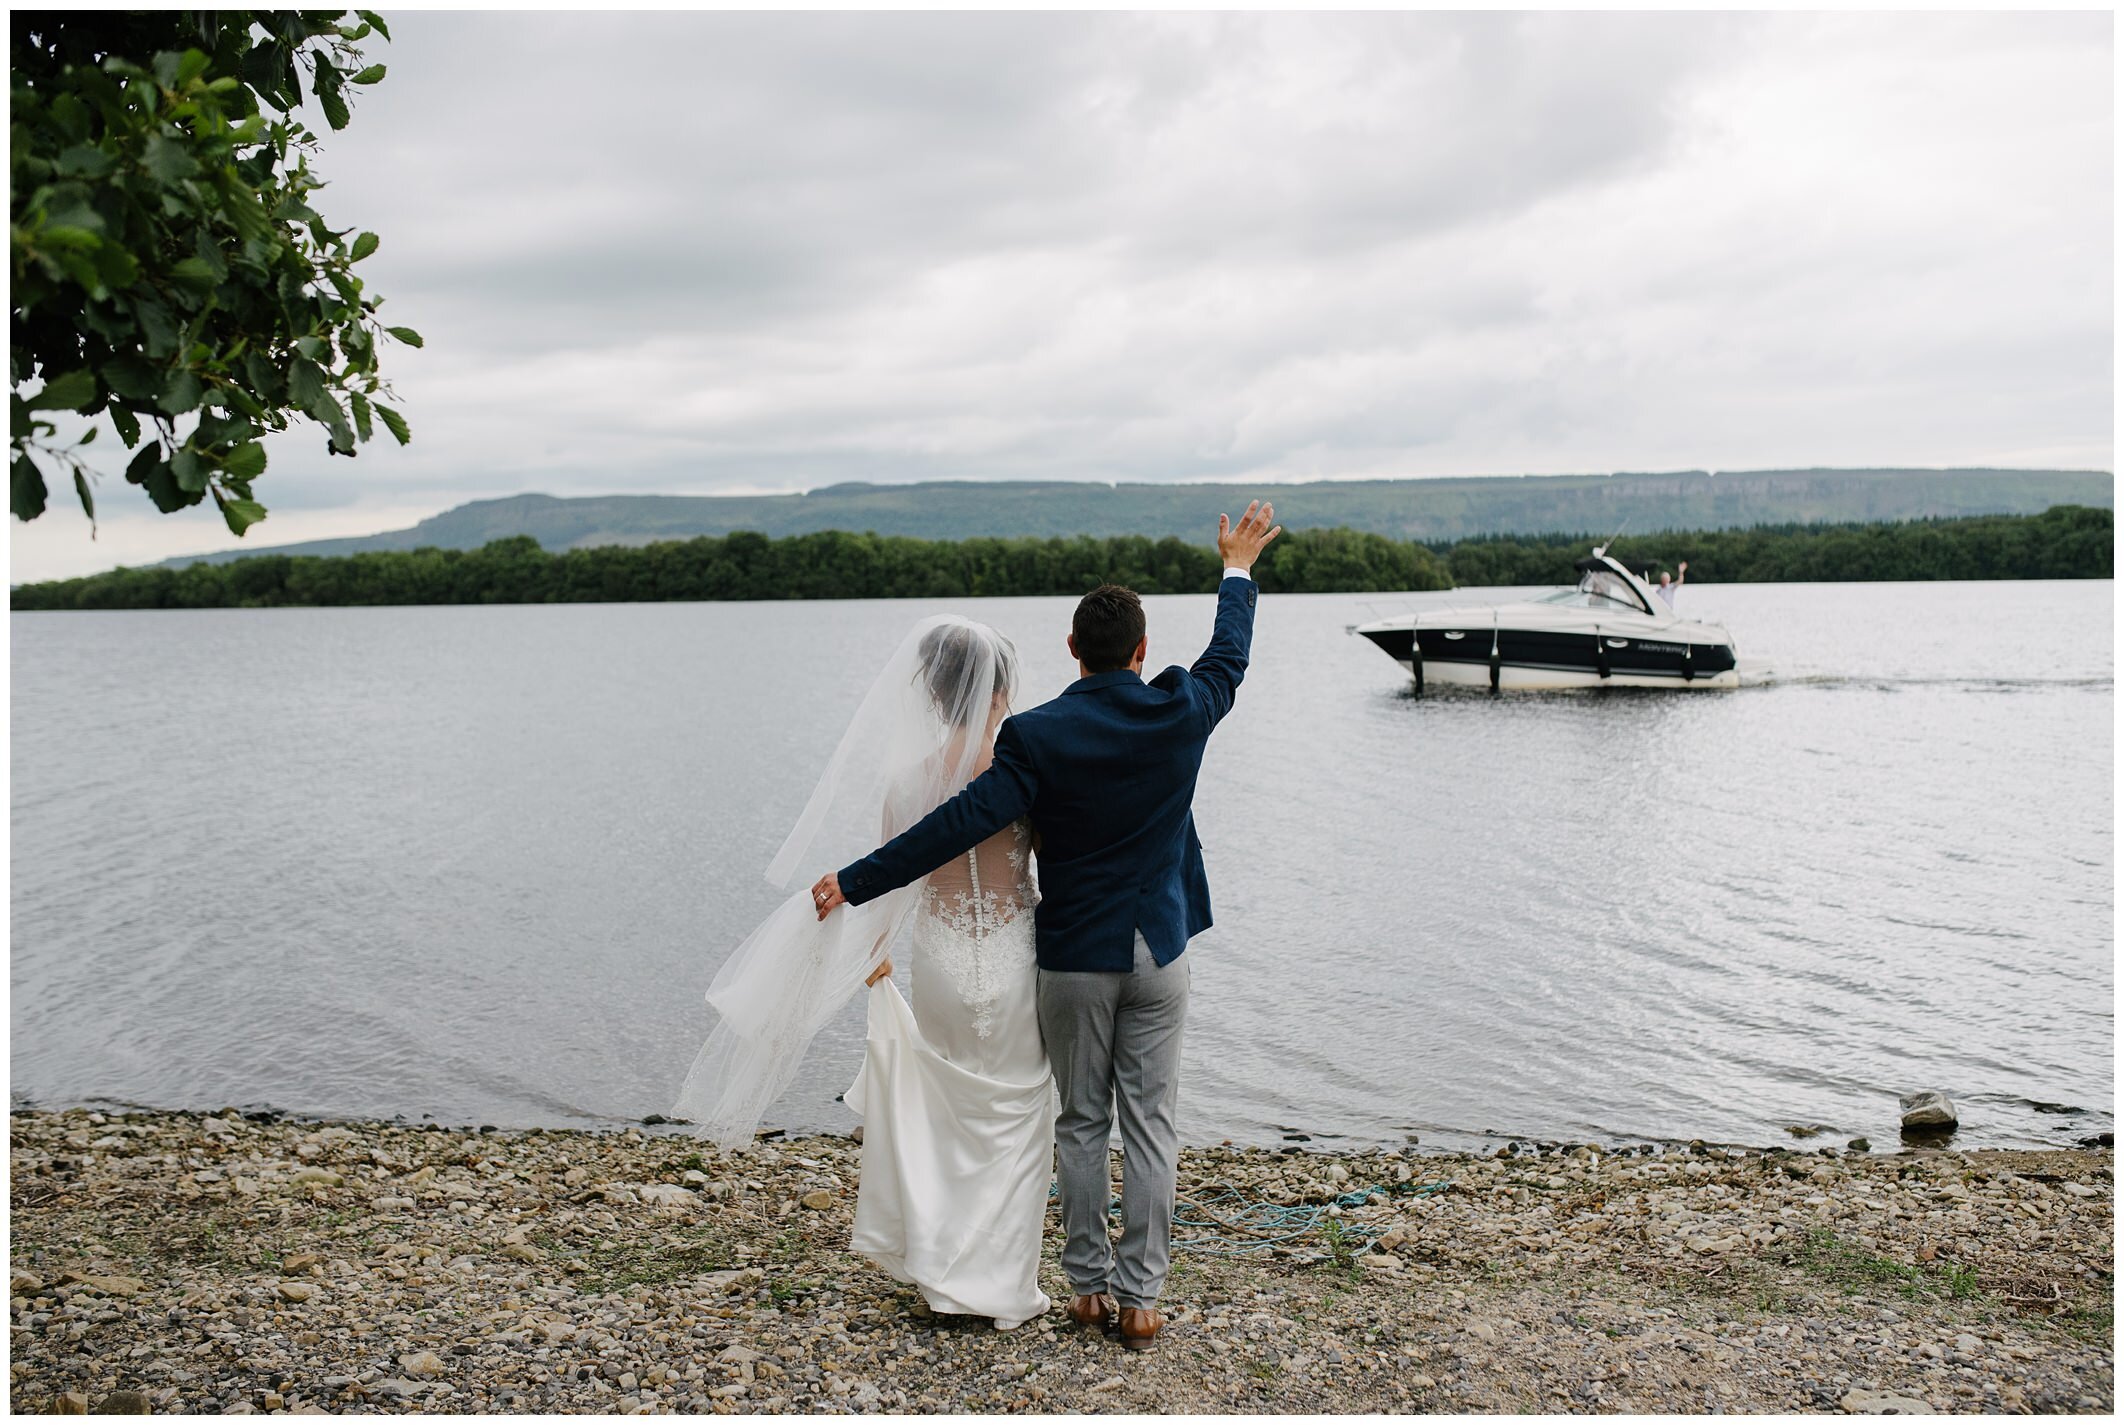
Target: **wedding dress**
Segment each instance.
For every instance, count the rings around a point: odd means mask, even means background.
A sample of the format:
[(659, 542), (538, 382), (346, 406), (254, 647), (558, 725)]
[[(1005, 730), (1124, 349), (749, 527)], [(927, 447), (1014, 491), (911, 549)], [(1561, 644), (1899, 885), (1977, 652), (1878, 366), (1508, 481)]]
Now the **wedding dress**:
[(934, 1312), (993, 1317), (1002, 1330), (1044, 1313), (1051, 1304), (1037, 1282), (1051, 1176), (1054, 1114), (1050, 1071), (1038, 1027), (1029, 828), (1021, 821), (925, 877), (914, 920), (911, 1007), (888, 976), (870, 989), (866, 1059), (844, 1100), (865, 1119), (861, 1177), (851, 1248), (902, 1280), (916, 1285)]
[[(1047, 1310), (1037, 1279), (1052, 1160), (1054, 1099), (1037, 1020), (1029, 830), (1017, 825), (915, 883), (817, 918), (807, 889), (795, 890), (723, 960), (705, 994), (718, 1019), (687, 1073), (673, 1111), (728, 1151), (749, 1145), (764, 1115), (791, 1089), (806, 1049), (912, 927), (912, 1006), (886, 976), (869, 990), (866, 1061), (844, 1099), (867, 1119), (853, 1249), (921, 1289), (934, 1310), (992, 1317), (1005, 1327)], [(885, 662), (766, 876), (779, 885), (853, 860), (919, 820), (985, 770), (1016, 684), (1016, 651), (996, 630), (956, 615), (923, 618)]]

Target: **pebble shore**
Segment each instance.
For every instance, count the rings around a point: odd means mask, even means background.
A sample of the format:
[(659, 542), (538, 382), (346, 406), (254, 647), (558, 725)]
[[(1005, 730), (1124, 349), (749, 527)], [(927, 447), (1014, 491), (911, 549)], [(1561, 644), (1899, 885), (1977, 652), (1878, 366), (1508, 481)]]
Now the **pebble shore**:
[[(1185, 1152), (1180, 1193), (1213, 1228), (1176, 1254), (1160, 1348), (1140, 1355), (1067, 1325), (1052, 1219), (1043, 1282), (1058, 1308), (1013, 1332), (926, 1312), (917, 1294), (846, 1251), (861, 1149), (845, 1137), (775, 1138), (723, 1155), (678, 1130), (511, 1130), (81, 1109), (11, 1115), (11, 1408), (18, 1412), (384, 1413), (1371, 1412), (2109, 1412), (2113, 1406), (2113, 1151), (1829, 1151), (1528, 1144), (1493, 1156), (1211, 1148)], [(1316, 1228), (1265, 1250), (1232, 1203), (1275, 1203)]]

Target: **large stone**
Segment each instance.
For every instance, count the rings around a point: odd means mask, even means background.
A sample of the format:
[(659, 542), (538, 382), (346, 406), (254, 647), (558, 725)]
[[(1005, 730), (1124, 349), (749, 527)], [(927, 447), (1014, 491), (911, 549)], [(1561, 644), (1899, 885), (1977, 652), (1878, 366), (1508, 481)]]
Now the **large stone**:
[(1904, 1096), (1900, 1099), (1903, 1127), (1918, 1129), (1952, 1129), (1958, 1126), (1958, 1115), (1950, 1099), (1941, 1091), (1927, 1090)]
[(637, 1191), (642, 1202), (650, 1203), (665, 1211), (688, 1212), (699, 1207), (699, 1199), (694, 1192), (683, 1186), (667, 1183), (651, 1183), (642, 1185)]
[(1912, 1415), (1937, 1413), (1928, 1403), (1922, 1400), (1877, 1391), (1853, 1390), (1843, 1397), (1840, 1404), (1845, 1413)]
[(410, 1376), (434, 1376), (442, 1374), (446, 1368), (445, 1362), (435, 1352), (425, 1350), (399, 1355), (397, 1364)]
[(114, 1296), (132, 1296), (143, 1290), (145, 1284), (141, 1279), (114, 1275), (106, 1276), (69, 1273), (62, 1277), (62, 1282), (69, 1282), (77, 1287)]
[(109, 1392), (97, 1403), (91, 1413), (102, 1415), (115, 1414), (150, 1414), (151, 1410), (146, 1396), (138, 1390), (123, 1389)]

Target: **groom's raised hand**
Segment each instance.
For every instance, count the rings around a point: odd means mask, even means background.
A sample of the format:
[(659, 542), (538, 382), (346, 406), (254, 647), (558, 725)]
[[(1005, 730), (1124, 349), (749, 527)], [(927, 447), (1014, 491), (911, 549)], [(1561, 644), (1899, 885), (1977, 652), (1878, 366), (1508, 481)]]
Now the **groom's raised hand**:
[(815, 883), (811, 892), (818, 919), (822, 922), (832, 910), (847, 902), (839, 886), (837, 873), (828, 873)]
[(1226, 515), (1220, 514), (1217, 545), (1227, 567), (1250, 570), (1264, 548), (1282, 532), (1280, 525), (1271, 527), (1274, 506), (1266, 502), (1257, 501), (1251, 503), (1235, 527)]

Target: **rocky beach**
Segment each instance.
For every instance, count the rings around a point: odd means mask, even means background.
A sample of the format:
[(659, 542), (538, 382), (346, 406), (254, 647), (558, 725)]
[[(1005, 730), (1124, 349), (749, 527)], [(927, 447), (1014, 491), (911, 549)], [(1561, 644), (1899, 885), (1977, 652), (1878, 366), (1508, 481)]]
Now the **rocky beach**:
[[(917, 1295), (846, 1251), (861, 1148), (843, 1137), (772, 1138), (723, 1154), (666, 1125), (620, 1131), (516, 1130), (79, 1109), (11, 1115), (11, 1408), (18, 1412), (390, 1413), (1307, 1412), (2109, 1412), (2113, 1406), (2113, 1151), (1750, 1149), (1707, 1144), (1515, 1144), (1489, 1155), (1212, 1148), (1187, 1150), (1166, 1336), (1143, 1356), (1070, 1327), (1060, 1309), (1011, 1333), (926, 1312)], [(1044, 1285), (1061, 1298), (1052, 1229)]]

